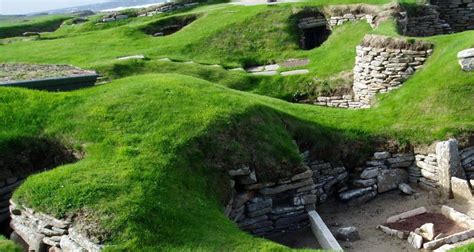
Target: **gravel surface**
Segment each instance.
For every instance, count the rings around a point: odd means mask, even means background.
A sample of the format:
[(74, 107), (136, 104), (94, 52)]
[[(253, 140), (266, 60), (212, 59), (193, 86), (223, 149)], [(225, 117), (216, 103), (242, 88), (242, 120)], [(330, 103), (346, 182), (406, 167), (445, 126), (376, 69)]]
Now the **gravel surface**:
[(0, 64), (0, 82), (7, 82), (29, 80), (35, 80), (42, 79), (59, 77), (76, 76), (87, 74), (95, 74), (95, 71), (85, 70), (75, 67), (68, 65), (45, 65), (23, 64)]

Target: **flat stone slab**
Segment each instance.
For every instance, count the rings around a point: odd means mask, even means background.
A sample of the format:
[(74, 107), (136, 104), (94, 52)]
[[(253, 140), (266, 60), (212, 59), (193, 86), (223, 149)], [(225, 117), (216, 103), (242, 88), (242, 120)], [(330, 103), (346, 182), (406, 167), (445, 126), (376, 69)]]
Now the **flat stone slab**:
[(454, 198), (456, 199), (460, 199), (469, 201), (473, 200), (473, 196), (471, 190), (471, 189), (467, 180), (461, 179), (456, 177), (452, 177), (451, 180), (451, 185), (453, 193)]
[(298, 67), (307, 65), (311, 62), (310, 61), (309, 59), (289, 59), (279, 64), (283, 67), (288, 67), (286, 68), (293, 67)]
[(339, 244), (326, 225), (320, 216), (317, 212), (313, 210), (308, 212), (309, 217), (311, 224), (311, 228), (318, 241), (322, 248), (326, 250), (343, 251), (342, 247)]
[(144, 55), (133, 55), (131, 56), (120, 57), (116, 59), (118, 60), (128, 60), (135, 59), (142, 60), (146, 58)]
[(424, 207), (420, 207), (400, 214), (389, 217), (386, 221), (386, 223), (394, 223), (402, 219), (404, 219), (418, 215), (419, 215), (423, 214), (427, 212), (427, 209)]
[(281, 72), (282, 77), (283, 76), (300, 75), (308, 74), (309, 72), (309, 70), (305, 69), (301, 69), (303, 70), (297, 70)]
[(264, 71), (260, 72), (254, 72), (250, 73), (253, 75), (262, 76), (273, 76), (278, 74), (277, 71)]

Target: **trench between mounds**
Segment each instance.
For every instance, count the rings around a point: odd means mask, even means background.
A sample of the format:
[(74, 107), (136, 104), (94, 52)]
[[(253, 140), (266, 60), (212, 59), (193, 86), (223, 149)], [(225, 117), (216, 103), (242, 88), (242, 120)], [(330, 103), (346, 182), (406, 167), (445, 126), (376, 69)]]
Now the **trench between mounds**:
[[(350, 251), (364, 251), (399, 250), (414, 251), (405, 240), (388, 240), (376, 227), (381, 224), (390, 216), (422, 206), (439, 207), (439, 194), (441, 185), (437, 177), (443, 168), (436, 162), (440, 158), (433, 152), (439, 145), (434, 143), (430, 147), (410, 146), (399, 147), (389, 142), (374, 148), (375, 152), (364, 153), (363, 147), (346, 146), (345, 154), (331, 156), (331, 152), (320, 151), (315, 153), (311, 148), (299, 146), (305, 169), (293, 171), (293, 175), (268, 182), (259, 181), (258, 175), (252, 166), (242, 166), (229, 171), (234, 192), (232, 198), (227, 205), (225, 213), (240, 229), (258, 237), (262, 237), (293, 248), (321, 248), (310, 227), (309, 212), (316, 210), (320, 215), (333, 236), (338, 238), (339, 228), (354, 226), (360, 230), (362, 238), (354, 243), (340, 239), (341, 246)], [(474, 178), (474, 148), (472, 136), (461, 144), (454, 140), (444, 141), (443, 144), (449, 143), (449, 148), (456, 151), (467, 179)], [(446, 232), (452, 229), (452, 233), (459, 231), (457, 226), (441, 221), (436, 223)], [(377, 239), (385, 240), (375, 247)], [(436, 169), (434, 173), (427, 170)], [(470, 204), (466, 200), (462, 204)]]
[[(65, 164), (73, 163), (81, 159), (83, 155), (81, 152), (68, 147), (57, 140), (40, 137), (26, 137), (0, 143), (0, 234), (8, 238), (12, 234), (12, 230), (10, 226), (10, 222), (9, 201), (15, 189), (17, 188), (31, 175), (46, 171)], [(20, 245), (26, 245), (24, 242), (19, 241)]]

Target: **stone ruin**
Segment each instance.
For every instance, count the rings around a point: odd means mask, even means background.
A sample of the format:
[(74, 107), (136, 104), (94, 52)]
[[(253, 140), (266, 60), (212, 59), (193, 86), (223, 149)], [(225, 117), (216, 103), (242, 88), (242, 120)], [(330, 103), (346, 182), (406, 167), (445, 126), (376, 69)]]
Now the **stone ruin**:
[(414, 36), (430, 36), (442, 34), (447, 34), (455, 32), (460, 32), (474, 29), (474, 0), (431, 0), (430, 4), (417, 6), (409, 6), (405, 8), (407, 10), (398, 13), (397, 21), (400, 31), (403, 35)]
[(298, 31), (300, 35), (300, 48), (306, 50), (310, 50), (314, 48), (319, 47), (328, 38), (331, 33), (331, 30), (328, 22), (324, 14), (316, 10), (309, 9), (305, 9), (295, 15), (297, 21), (297, 25)]
[[(226, 208), (225, 213), (230, 219), (236, 222), (241, 229), (257, 236), (270, 237), (276, 234), (297, 230), (310, 225), (308, 214), (331, 198), (336, 198), (350, 206), (357, 206), (365, 203), (373, 199), (379, 194), (393, 190), (400, 190), (407, 195), (414, 192), (407, 183), (417, 184), (428, 190), (440, 193), (446, 184), (439, 175), (451, 170), (450, 174), (456, 173), (453, 165), (459, 168), (459, 172), (467, 174), (467, 178), (474, 178), (474, 146), (468, 147), (458, 151), (458, 145), (456, 139), (437, 143), (437, 154), (419, 153), (415, 151), (396, 153), (385, 151), (376, 152), (360, 167), (348, 169), (342, 165), (337, 165), (340, 161), (329, 162), (312, 158), (309, 151), (301, 152), (305, 162), (303, 169), (289, 177), (270, 182), (263, 182), (258, 179), (258, 174), (248, 166), (243, 166), (229, 172), (231, 182), (232, 196)], [(459, 167), (453, 160), (459, 160)], [(473, 186), (474, 179), (469, 187)]]
[(150, 23), (146, 27), (142, 28), (142, 31), (149, 35), (155, 36), (156, 37), (161, 36), (165, 36), (170, 35), (177, 32), (196, 20), (199, 17), (196, 15), (187, 15), (185, 16), (176, 16), (164, 19), (161, 19), (155, 22)]
[(355, 66), (353, 70), (354, 75), (353, 88), (353, 94), (349, 94), (341, 96), (319, 96), (313, 104), (324, 106), (355, 109), (362, 108), (369, 108), (374, 101), (376, 94), (381, 93), (385, 93), (398, 88), (412, 75), (421, 68), (426, 60), (432, 53), (432, 45), (424, 42), (412, 42), (407, 40), (371, 35), (366, 35), (362, 44), (356, 47), (356, 53)]
[[(309, 150), (302, 150), (303, 165), (294, 171), (292, 175), (272, 181), (262, 181), (255, 170), (246, 164), (228, 171), (232, 194), (224, 213), (243, 230), (258, 236), (266, 237), (303, 228), (313, 223), (310, 216), (318, 206), (333, 198), (337, 199), (351, 206), (364, 204), (384, 192), (398, 189), (407, 194), (413, 193), (407, 182), (415, 183), (429, 190), (440, 192), (451, 189), (458, 198), (459, 185), (450, 177), (459, 175), (459, 179), (465, 182), (470, 195), (474, 180), (474, 146), (459, 149), (456, 139), (435, 144), (435, 153), (411, 151), (399, 152), (381, 150), (375, 153), (360, 166), (348, 169), (343, 165), (344, 161), (333, 158), (329, 161), (323, 160)], [(11, 193), (30, 173), (25, 172), (22, 176), (18, 174), (4, 175), (7, 179), (1, 182), (2, 208), (0, 216), (10, 222), (10, 238), (31, 251), (99, 251), (104, 248), (99, 239), (84, 234), (73, 218), (59, 219), (34, 210), (10, 200)], [(48, 155), (53, 160), (60, 160), (54, 155)], [(43, 167), (54, 167), (55, 162)]]

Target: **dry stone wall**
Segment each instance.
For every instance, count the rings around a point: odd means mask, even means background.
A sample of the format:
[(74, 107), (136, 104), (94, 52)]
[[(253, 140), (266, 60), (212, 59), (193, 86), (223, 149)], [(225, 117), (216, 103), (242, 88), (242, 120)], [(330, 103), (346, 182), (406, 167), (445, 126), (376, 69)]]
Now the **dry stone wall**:
[(282, 231), (289, 230), (296, 230), (309, 225), (309, 221), (307, 211), (315, 209), (315, 204), (317, 201), (316, 195), (311, 193), (315, 185), (312, 178), (313, 174), (312, 170), (308, 169), (291, 177), (274, 182), (266, 183), (260, 183), (257, 179), (256, 172), (245, 166), (235, 170), (230, 170), (229, 174), (232, 178), (231, 183), (233, 195), (229, 203), (226, 208), (226, 215), (231, 219), (236, 222), (241, 229), (249, 232), (255, 235), (263, 236)]
[(401, 33), (408, 36), (431, 36), (441, 34), (445, 34), (452, 33), (451, 27), (445, 20), (440, 18), (440, 14), (437, 10), (436, 6), (427, 5), (420, 7), (416, 14), (410, 14), (406, 12), (400, 12), (397, 20), (398, 26)]
[[(409, 168), (410, 178), (410, 182), (417, 183), (422, 187), (428, 190), (437, 191), (441, 190), (441, 173), (438, 161), (440, 158), (438, 154), (434, 153), (422, 154), (416, 154), (415, 156), (416, 160), (415, 165)], [(462, 170), (461, 174), (465, 173), (465, 179), (470, 180), (474, 179), (474, 146), (472, 146), (459, 150), (459, 157), (460, 163)]]
[(373, 15), (369, 14), (356, 14), (348, 13), (341, 16), (332, 16), (327, 20), (330, 27), (333, 28), (338, 25), (342, 25), (347, 22), (362, 21), (366, 21), (373, 27), (375, 27), (375, 18)]
[(408, 79), (417, 70), (421, 68), (429, 55), (432, 53), (432, 49), (420, 49), (422, 50), (411, 49), (385, 48), (382, 46), (361, 45), (356, 48), (356, 61), (354, 69), (354, 79), (353, 90), (355, 100), (369, 106), (377, 93), (385, 93), (400, 87), (404, 81)]
[(361, 45), (356, 47), (356, 53), (355, 66), (353, 70), (354, 76), (352, 94), (337, 96), (319, 96), (312, 103), (318, 105), (332, 107), (355, 109), (369, 108), (373, 102), (376, 94), (381, 93), (385, 93), (398, 88), (412, 75), (421, 68), (427, 59), (433, 52), (431, 44), (423, 42), (412, 42), (402, 39), (391, 38), (382, 36), (367, 35)]
[(33, 210), (24, 206), (17, 206), (14, 202), (10, 202), (10, 211), (12, 219), (10, 225), (14, 231), (11, 236), (11, 239), (19, 244), (25, 244), (28, 251), (37, 252), (52, 251), (50, 252), (59, 251), (87, 251), (92, 252), (99, 251), (104, 247), (93, 240), (80, 233), (69, 220), (61, 220), (53, 217)]
[(446, 21), (454, 32), (461, 32), (467, 30), (474, 30), (474, 0), (431, 0), (431, 4), (437, 6), (440, 14), (440, 18)]

